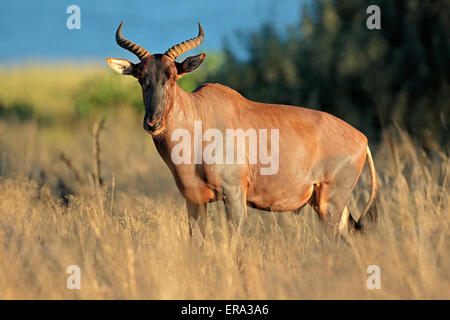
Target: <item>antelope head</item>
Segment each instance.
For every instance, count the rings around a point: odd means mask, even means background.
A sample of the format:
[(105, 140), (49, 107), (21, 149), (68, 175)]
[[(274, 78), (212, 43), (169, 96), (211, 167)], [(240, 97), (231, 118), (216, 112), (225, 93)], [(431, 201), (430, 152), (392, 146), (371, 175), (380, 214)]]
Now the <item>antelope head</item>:
[(141, 46), (126, 39), (122, 36), (122, 32), (123, 20), (117, 30), (115, 38), (118, 45), (136, 55), (140, 59), (139, 63), (135, 64), (125, 59), (120, 59), (106, 58), (107, 62), (114, 71), (120, 74), (131, 75), (137, 78), (142, 88), (143, 98), (145, 109), (145, 114), (143, 124), (144, 129), (155, 136), (162, 132), (165, 127), (165, 119), (174, 100), (174, 92), (176, 84), (176, 80), (182, 77), (186, 73), (196, 70), (204, 60), (206, 54), (202, 53), (198, 55), (189, 57), (180, 63), (175, 61), (177, 57), (185, 52), (198, 46), (203, 42), (204, 36), (204, 30), (198, 22), (199, 30), (198, 36), (194, 38), (175, 45), (168, 50), (163, 54), (151, 54)]

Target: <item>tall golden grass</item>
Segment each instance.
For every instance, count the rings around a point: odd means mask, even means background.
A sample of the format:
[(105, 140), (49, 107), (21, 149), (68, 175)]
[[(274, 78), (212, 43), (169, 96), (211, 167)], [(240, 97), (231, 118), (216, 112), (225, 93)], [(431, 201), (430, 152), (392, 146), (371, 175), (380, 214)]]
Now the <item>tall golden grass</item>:
[[(104, 186), (97, 189), (92, 181), (92, 148), (91, 125), (82, 121), (68, 128), (64, 126), (45, 127), (33, 120), (25, 122), (0, 120), (0, 299), (307, 299), (450, 299), (450, 293), (450, 195), (449, 191), (450, 161), (448, 155), (438, 152), (426, 155), (401, 128), (387, 130), (381, 144), (372, 148), (382, 188), (382, 204), (381, 219), (375, 231), (354, 238), (352, 247), (328, 238), (314, 212), (307, 207), (298, 215), (250, 210), (242, 264), (238, 266), (225, 236), (226, 226), (222, 205), (214, 204), (209, 207), (207, 237), (202, 247), (190, 240), (184, 203), (167, 168), (159, 157), (148, 134), (142, 130), (141, 119), (127, 108), (107, 120), (104, 131), (100, 133), (101, 158)], [(366, 168), (350, 200), (350, 209), (357, 217), (369, 195), (369, 177)], [(81, 290), (70, 290), (66, 288), (67, 268), (77, 264), (81, 270)], [(366, 285), (368, 265), (378, 265), (381, 270), (381, 289), (369, 290)], [(73, 173), (60, 158), (61, 151), (81, 175), (78, 182)]]

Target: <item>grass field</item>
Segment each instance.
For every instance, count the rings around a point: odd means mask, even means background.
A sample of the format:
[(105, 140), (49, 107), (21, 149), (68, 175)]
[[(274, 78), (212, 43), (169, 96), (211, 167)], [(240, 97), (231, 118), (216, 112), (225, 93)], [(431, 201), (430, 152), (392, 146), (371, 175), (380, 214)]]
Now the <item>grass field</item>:
[[(100, 133), (100, 159), (104, 187), (96, 188), (92, 178), (93, 165), (92, 126), (96, 113), (80, 118), (75, 107), (78, 90), (91, 81), (93, 73), (86, 68), (65, 67), (53, 70), (36, 68), (24, 74), (23, 69), (0, 69), (0, 109), (4, 115), (0, 120), (0, 299), (248, 299), (419, 299), (450, 299), (450, 161), (448, 155), (438, 152), (427, 154), (415, 145), (409, 136), (397, 128), (386, 130), (380, 144), (371, 146), (382, 187), (382, 218), (374, 232), (355, 238), (351, 247), (327, 238), (314, 212), (309, 207), (297, 216), (287, 213), (269, 213), (253, 210), (249, 212), (250, 229), (246, 237), (243, 263), (238, 269), (225, 236), (226, 227), (222, 205), (210, 205), (206, 240), (202, 248), (189, 240), (185, 205), (166, 166), (159, 157), (149, 135), (141, 128), (142, 114), (119, 99), (107, 100), (116, 106), (106, 113), (105, 129)], [(350, 202), (350, 210), (358, 215), (369, 196), (369, 176), (366, 168)], [(66, 289), (67, 269), (71, 264), (81, 267), (81, 290)], [(369, 290), (366, 286), (368, 265), (378, 265), (381, 270), (381, 290)], [(115, 79), (119, 86), (138, 86), (118, 75)], [(72, 165), (72, 170), (61, 158), (61, 152)]]

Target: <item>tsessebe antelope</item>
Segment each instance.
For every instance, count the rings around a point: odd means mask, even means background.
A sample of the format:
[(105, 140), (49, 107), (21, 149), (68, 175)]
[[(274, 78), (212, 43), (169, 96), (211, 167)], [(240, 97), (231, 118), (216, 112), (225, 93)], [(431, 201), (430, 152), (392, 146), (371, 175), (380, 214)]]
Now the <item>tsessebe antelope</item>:
[[(366, 137), (360, 132), (345, 122), (327, 113), (299, 107), (252, 102), (230, 88), (219, 84), (204, 84), (191, 93), (184, 92), (177, 84), (176, 80), (198, 68), (205, 58), (204, 53), (186, 58), (183, 62), (175, 62), (176, 58), (183, 53), (200, 45), (205, 37), (200, 23), (198, 36), (174, 46), (162, 54), (151, 54), (144, 48), (122, 37), (122, 21), (116, 33), (116, 41), (119, 46), (135, 54), (141, 60), (136, 64), (123, 59), (106, 58), (108, 63), (116, 73), (135, 76), (141, 84), (145, 109), (143, 128), (152, 135), (156, 148), (174, 176), (176, 184), (186, 200), (191, 234), (198, 227), (204, 237), (205, 232), (206, 210), (207, 203), (220, 200), (224, 200), (227, 217), (233, 227), (238, 231), (247, 213), (247, 206), (270, 211), (298, 211), (309, 202), (325, 224), (345, 237), (352, 228), (360, 228), (368, 221), (376, 221), (376, 212), (372, 210), (378, 185), (374, 165)], [(260, 175), (261, 163), (212, 164), (194, 162), (175, 164), (171, 158), (171, 152), (178, 142), (172, 140), (172, 134), (179, 128), (184, 128), (193, 135), (194, 121), (201, 121), (204, 130), (213, 129), (224, 132), (228, 129), (253, 129), (278, 128), (280, 141), (268, 141), (269, 144), (278, 142), (279, 162), (278, 172), (273, 175)], [(369, 201), (360, 219), (356, 221), (349, 213), (346, 204), (367, 160), (370, 171), (372, 187)], [(244, 152), (247, 160), (248, 148), (236, 152)]]

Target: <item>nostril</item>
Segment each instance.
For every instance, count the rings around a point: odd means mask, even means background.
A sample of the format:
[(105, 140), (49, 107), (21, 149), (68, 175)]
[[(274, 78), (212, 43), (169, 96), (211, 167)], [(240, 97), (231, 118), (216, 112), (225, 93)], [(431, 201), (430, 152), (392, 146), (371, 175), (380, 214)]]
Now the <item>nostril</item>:
[(148, 118), (147, 120), (147, 124), (148, 122), (149, 126), (154, 127), (159, 124), (160, 124), (161, 120), (161, 119), (156, 120), (152, 121), (151, 122)]
[(154, 129), (156, 130), (160, 128), (161, 126), (161, 121), (159, 121), (159, 122), (155, 124)]
[(162, 124), (162, 120), (160, 119), (152, 121), (149, 120), (151, 119), (145, 119), (144, 124), (144, 129), (147, 131), (154, 131), (158, 130), (161, 126)]

